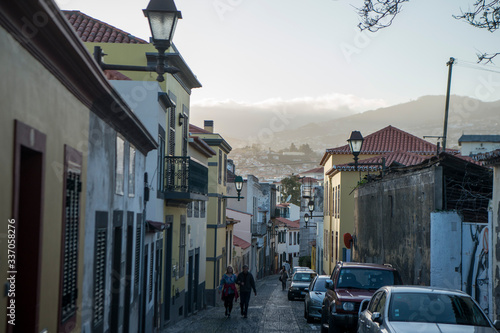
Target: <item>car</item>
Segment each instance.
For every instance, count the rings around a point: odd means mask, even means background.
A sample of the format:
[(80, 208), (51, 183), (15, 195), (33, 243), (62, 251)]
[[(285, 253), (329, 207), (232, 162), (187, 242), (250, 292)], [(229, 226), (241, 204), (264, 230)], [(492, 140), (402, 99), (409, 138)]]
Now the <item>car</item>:
[(358, 333), (367, 333), (384, 332), (391, 333), (424, 332), (428, 333), (439, 332), (459, 332), (492, 333), (497, 331), (500, 327), (500, 322), (496, 320), (493, 325), (488, 317), (471, 296), (461, 291), (434, 287), (414, 286), (384, 286), (376, 291), (370, 300), (367, 309), (361, 312), (359, 316)]
[(389, 264), (374, 264), (354, 262), (343, 262), (339, 261), (336, 265), (331, 275), (331, 277), (326, 283), (327, 289), (322, 307), (321, 326), (321, 333), (332, 332), (356, 331), (358, 322), (358, 312), (361, 302), (366, 299), (370, 299), (375, 291), (381, 287), (387, 285), (399, 285), (403, 284), (398, 271)]
[(293, 267), (292, 271), (289, 277), (289, 280), (291, 280), (291, 279), (294, 273), (295, 274), (297, 271), (302, 270), (312, 270), (308, 267), (296, 266), (294, 267)]
[(326, 290), (326, 281), (331, 277), (327, 275), (317, 275), (311, 283), (308, 288), (305, 289), (306, 293), (304, 301), (304, 316), (309, 324), (316, 318), (319, 319), (321, 318), (321, 313), (322, 305)]
[(306, 293), (305, 289), (309, 286), (313, 279), (316, 277), (317, 273), (312, 270), (300, 270), (293, 274), (290, 286), (288, 290), (288, 300), (293, 300), (297, 298), (304, 299)]

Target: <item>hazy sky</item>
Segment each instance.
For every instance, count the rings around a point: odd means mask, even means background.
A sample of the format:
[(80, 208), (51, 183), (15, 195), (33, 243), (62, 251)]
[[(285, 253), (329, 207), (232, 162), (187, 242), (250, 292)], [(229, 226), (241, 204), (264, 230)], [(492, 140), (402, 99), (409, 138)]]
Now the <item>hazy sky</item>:
[[(452, 17), (468, 7), (475, 0), (413, 0), (403, 6), (403, 10), (391, 27), (376, 34), (359, 32), (357, 25), (359, 21), (355, 8), (362, 5), (362, 0), (175, 0), (177, 6), (184, 18), (178, 22), (174, 42), (185, 59), (204, 87), (192, 91), (192, 110), (225, 109), (232, 112), (237, 109), (268, 110), (274, 107), (307, 107), (317, 113), (331, 112), (340, 115), (406, 102), (424, 95), (445, 95), (448, 70), (446, 63), (452, 55), (458, 60), (453, 69), (452, 94), (465, 95), (487, 101), (500, 99), (500, 67), (492, 67), (493, 72), (469, 68), (463, 66), (477, 61), (476, 52), (500, 52), (500, 32), (493, 33), (473, 27)], [(150, 37), (148, 23), (142, 12), (150, 0), (125, 1), (111, 0), (57, 0), (61, 9), (76, 9), (146, 40)]]

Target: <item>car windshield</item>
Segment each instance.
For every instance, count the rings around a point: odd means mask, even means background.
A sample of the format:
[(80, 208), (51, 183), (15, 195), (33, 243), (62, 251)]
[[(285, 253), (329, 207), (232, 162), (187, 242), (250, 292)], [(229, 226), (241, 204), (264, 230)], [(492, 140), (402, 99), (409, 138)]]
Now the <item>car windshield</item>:
[(389, 310), (389, 321), (420, 322), (424, 322), (448, 324), (462, 325), (483, 326), (489, 327), (490, 325), (484, 314), (469, 296), (454, 295), (448, 294), (441, 294), (434, 292), (432, 293), (396, 293), (392, 295)]
[(389, 270), (378, 269), (360, 268), (344, 268), (340, 271), (339, 280), (338, 278), (337, 288), (341, 288), (372, 289), (377, 289), (383, 286), (388, 285), (394, 285), (395, 280), (393, 271)]
[(312, 292), (313, 291), (318, 292), (326, 292), (327, 288), (326, 287), (326, 282), (328, 278), (319, 278), (315, 281)]
[(295, 273), (293, 277), (293, 281), (294, 281), (301, 282), (299, 281), (306, 282), (311, 282), (316, 275), (316, 273), (300, 272), (296, 273)]

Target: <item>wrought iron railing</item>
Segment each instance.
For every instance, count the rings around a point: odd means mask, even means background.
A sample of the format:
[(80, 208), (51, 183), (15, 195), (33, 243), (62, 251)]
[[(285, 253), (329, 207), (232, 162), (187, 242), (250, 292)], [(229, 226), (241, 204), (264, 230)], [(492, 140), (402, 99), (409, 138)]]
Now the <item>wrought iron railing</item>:
[(253, 235), (265, 235), (267, 231), (267, 227), (265, 223), (255, 223), (251, 225), (251, 230)]
[(208, 194), (208, 168), (205, 166), (193, 160), (189, 157), (167, 156), (165, 158), (164, 189), (165, 192), (178, 192), (189, 193)]

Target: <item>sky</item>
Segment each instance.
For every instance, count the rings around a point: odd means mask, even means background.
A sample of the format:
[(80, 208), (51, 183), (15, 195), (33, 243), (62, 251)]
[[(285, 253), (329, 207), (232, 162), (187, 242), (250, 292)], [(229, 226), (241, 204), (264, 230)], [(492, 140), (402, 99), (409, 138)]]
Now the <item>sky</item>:
[[(413, 0), (404, 5), (392, 26), (377, 33), (360, 32), (357, 26), (359, 19), (355, 9), (363, 4), (362, 0), (175, 0), (176, 6), (182, 13), (183, 19), (179, 20), (173, 40), (182, 55), (203, 86), (193, 90), (191, 97), (192, 120), (201, 124), (203, 119), (221, 119), (243, 116), (266, 117), (279, 110), (296, 115), (297, 124), (309, 121), (333, 118), (414, 100), (425, 95), (446, 95), (448, 68), (446, 64), (451, 56), (458, 59), (453, 67), (451, 93), (489, 101), (500, 100), (500, 67), (476, 65), (478, 52), (500, 52), (500, 32), (494, 33), (475, 28), (452, 17), (469, 8), (475, 0)], [(111, 0), (56, 0), (61, 9), (78, 10), (148, 41), (150, 34), (148, 23), (142, 12), (150, 0), (123, 1)]]

